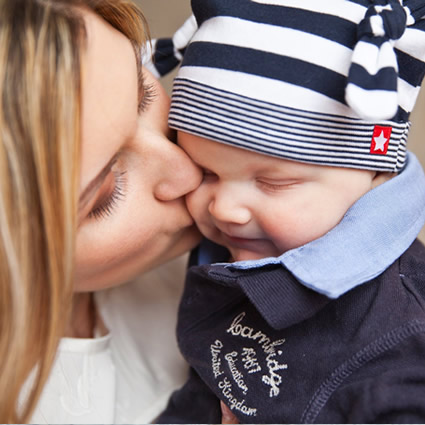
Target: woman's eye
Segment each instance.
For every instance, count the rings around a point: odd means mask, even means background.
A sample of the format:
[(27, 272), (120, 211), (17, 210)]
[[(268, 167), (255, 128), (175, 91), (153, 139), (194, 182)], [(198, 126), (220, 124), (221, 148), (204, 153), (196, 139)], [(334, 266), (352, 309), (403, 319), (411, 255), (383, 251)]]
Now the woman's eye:
[(126, 172), (122, 172), (112, 171), (114, 178), (114, 186), (112, 192), (111, 192), (100, 200), (98, 204), (97, 202), (88, 215), (88, 218), (93, 218), (97, 220), (111, 216), (114, 212), (119, 202), (125, 199), (126, 192), (125, 188), (126, 184)]
[(154, 102), (157, 96), (157, 93), (154, 84), (143, 84), (141, 99), (140, 99), (138, 107), (138, 113), (140, 114), (145, 111), (146, 111), (149, 106)]

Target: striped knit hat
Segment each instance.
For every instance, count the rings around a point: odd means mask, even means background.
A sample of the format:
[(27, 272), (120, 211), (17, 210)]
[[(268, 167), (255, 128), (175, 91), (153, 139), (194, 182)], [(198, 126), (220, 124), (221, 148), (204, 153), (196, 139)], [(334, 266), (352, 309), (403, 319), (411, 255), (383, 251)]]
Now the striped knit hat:
[(238, 147), (291, 160), (325, 165), (396, 172), (402, 169), (406, 159), (406, 142), (409, 126), (408, 118), (416, 100), (425, 71), (425, 0), (192, 0), (193, 11), (199, 27), (185, 52), (182, 66), (174, 83), (169, 123), (172, 128)]

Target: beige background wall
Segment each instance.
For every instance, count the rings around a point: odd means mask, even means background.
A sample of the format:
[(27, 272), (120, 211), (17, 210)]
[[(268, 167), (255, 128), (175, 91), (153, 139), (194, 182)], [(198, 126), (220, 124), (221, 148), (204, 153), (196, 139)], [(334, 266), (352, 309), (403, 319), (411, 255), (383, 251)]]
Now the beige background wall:
[[(134, 0), (143, 10), (148, 20), (153, 37), (170, 36), (185, 20), (190, 14), (190, 0)], [(425, 169), (425, 86), (422, 90), (415, 108), (411, 116), (412, 124), (411, 132), (409, 138), (409, 149), (413, 151), (418, 157)], [(163, 82), (169, 92), (170, 92), (172, 81), (174, 74), (165, 78)], [(425, 243), (425, 226), (421, 233), (421, 238)]]

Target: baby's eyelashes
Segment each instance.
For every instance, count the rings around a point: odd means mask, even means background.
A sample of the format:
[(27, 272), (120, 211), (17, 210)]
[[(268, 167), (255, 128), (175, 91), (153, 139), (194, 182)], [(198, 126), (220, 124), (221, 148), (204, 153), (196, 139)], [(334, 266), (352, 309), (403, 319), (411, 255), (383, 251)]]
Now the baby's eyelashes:
[(258, 186), (262, 189), (267, 191), (276, 192), (291, 189), (293, 188), (300, 183), (299, 180), (291, 179), (279, 180), (271, 179), (267, 179), (257, 178), (256, 182)]

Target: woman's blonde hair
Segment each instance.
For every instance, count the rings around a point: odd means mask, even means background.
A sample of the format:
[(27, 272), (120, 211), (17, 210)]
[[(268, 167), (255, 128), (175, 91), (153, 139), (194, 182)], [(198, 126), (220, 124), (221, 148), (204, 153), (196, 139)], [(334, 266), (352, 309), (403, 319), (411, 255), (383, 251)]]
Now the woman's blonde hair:
[(77, 222), (79, 175), (82, 68), (84, 61), (85, 31), (80, 12), (84, 7), (92, 10), (129, 38), (135, 47), (138, 60), (141, 45), (148, 39), (145, 19), (131, 1), (121, 0), (0, 0), (0, 281), (0, 423), (20, 423), (28, 421), (51, 369), (58, 343), (69, 317), (72, 302), (74, 253)]

